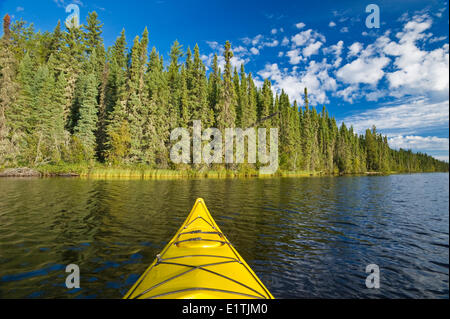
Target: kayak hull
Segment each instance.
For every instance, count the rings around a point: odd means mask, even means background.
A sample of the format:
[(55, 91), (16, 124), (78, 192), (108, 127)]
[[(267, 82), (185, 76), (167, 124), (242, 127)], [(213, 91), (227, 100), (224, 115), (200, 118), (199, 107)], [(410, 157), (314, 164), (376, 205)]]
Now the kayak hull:
[(224, 235), (210, 214), (203, 199), (197, 199), (191, 212), (176, 234), (124, 297), (126, 299), (260, 299), (273, 299), (272, 295)]

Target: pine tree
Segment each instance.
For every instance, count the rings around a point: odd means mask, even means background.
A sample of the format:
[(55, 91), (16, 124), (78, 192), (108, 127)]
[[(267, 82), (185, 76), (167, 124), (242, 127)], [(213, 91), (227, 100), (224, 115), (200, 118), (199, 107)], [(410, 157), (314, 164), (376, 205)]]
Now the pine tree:
[(236, 99), (235, 90), (233, 86), (232, 77), (232, 72), (231, 59), (233, 56), (231, 49), (231, 45), (228, 40), (225, 45), (224, 55), (225, 61), (225, 68), (223, 78), (223, 88), (221, 91), (220, 99), (218, 103), (218, 110), (217, 121), (216, 126), (222, 131), (226, 128), (230, 128), (235, 127), (236, 109)]
[(51, 127), (50, 134), (52, 141), (52, 158), (55, 162), (59, 162), (62, 159), (64, 147), (68, 147), (67, 143), (68, 141), (68, 133), (65, 129), (65, 107), (67, 98), (65, 92), (67, 85), (67, 81), (64, 73), (61, 73), (56, 80), (52, 94), (51, 113)]
[(167, 76), (164, 71), (162, 55), (161, 58), (154, 47), (150, 55), (148, 73), (147, 71), (146, 85), (150, 101), (149, 105), (150, 109), (150, 114), (145, 125), (147, 134), (144, 138), (145, 143), (147, 144), (146, 148), (148, 153), (152, 153), (154, 156), (154, 164), (160, 167), (167, 167), (168, 158), (167, 154), (168, 154), (167, 148), (169, 132), (169, 125), (167, 118), (170, 116), (169, 111), (169, 103), (170, 93)]
[(148, 110), (145, 106), (146, 100), (146, 94), (144, 97), (144, 73), (142, 56), (143, 48), (138, 36), (136, 37), (131, 52), (131, 59), (127, 84), (127, 91), (129, 94), (127, 104), (127, 117), (129, 125), (131, 137), (131, 146), (130, 153), (131, 161), (135, 163), (141, 163), (146, 161), (143, 151), (144, 124), (148, 115)]
[(94, 158), (96, 141), (95, 134), (98, 119), (97, 114), (98, 110), (98, 106), (96, 98), (98, 93), (97, 90), (95, 76), (91, 74), (89, 75), (83, 76), (82, 82), (81, 103), (79, 113), (79, 119), (74, 130), (74, 136), (78, 138), (83, 147), (85, 160), (90, 160)]
[(95, 11), (88, 14), (87, 21), (87, 25), (84, 27), (86, 31), (84, 35), (84, 43), (86, 50), (87, 55), (90, 55), (97, 47), (97, 49), (101, 46), (103, 46), (103, 41), (101, 36), (102, 34), (102, 28), (103, 26), (98, 19), (98, 15)]
[(270, 114), (272, 107), (273, 109), (272, 103), (273, 105), (273, 95), (270, 81), (266, 78), (263, 85), (259, 102), (258, 115), (258, 119), (259, 121), (263, 121), (262, 125), (267, 128), (270, 128), (271, 124), (271, 122), (266, 119), (272, 114)]
[(15, 144), (15, 136), (10, 137), (10, 127), (11, 121), (8, 120), (7, 113), (11, 112), (17, 93), (17, 86), (14, 80), (16, 75), (17, 62), (16, 61), (11, 46), (10, 22), (10, 18), (8, 14), (6, 14), (3, 20), (3, 36), (0, 40), (0, 165), (10, 164), (15, 162), (18, 150)]
[[(208, 84), (206, 76), (206, 69), (201, 59), (198, 45), (196, 45), (194, 49), (194, 57), (190, 69), (186, 64), (186, 85), (189, 90), (188, 94), (190, 98), (188, 98), (191, 116), (191, 120), (201, 120), (203, 127), (212, 127), (214, 119), (214, 114), (208, 102)], [(190, 61), (189, 57), (186, 61)]]
[(256, 124), (257, 118), (257, 90), (255, 85), (253, 81), (252, 75), (253, 74), (249, 73), (248, 80), (248, 108), (245, 110), (244, 115), (245, 121), (243, 127), (244, 128), (246, 128)]
[(208, 86), (208, 99), (210, 107), (214, 114), (214, 125), (217, 126), (217, 117), (219, 113), (219, 106), (218, 106), (221, 94), (222, 86), (222, 82), (220, 73), (220, 69), (218, 65), (218, 59), (217, 54), (214, 54), (213, 61), (212, 71), (209, 77)]
[(177, 127), (180, 111), (179, 113), (180, 106), (179, 108), (181, 89), (181, 78), (179, 70), (180, 68), (179, 59), (183, 56), (182, 47), (176, 40), (171, 47), (170, 58), (170, 63), (167, 76), (168, 76), (168, 84), (170, 93), (169, 102), (169, 110), (168, 114), (169, 129), (171, 130)]
[(236, 114), (236, 118), (235, 123), (236, 127), (241, 127), (242, 101), (241, 97), (240, 80), (237, 70), (236, 66), (234, 69), (233, 76), (233, 84), (235, 92), (236, 100), (236, 111), (235, 109)]
[(302, 147), (303, 159), (302, 168), (307, 171), (311, 171), (311, 166), (312, 144), (313, 136), (312, 127), (313, 129), (311, 112), (309, 108), (309, 102), (307, 89), (305, 87), (304, 101), (304, 105), (305, 109), (302, 113), (301, 122), (301, 135)]

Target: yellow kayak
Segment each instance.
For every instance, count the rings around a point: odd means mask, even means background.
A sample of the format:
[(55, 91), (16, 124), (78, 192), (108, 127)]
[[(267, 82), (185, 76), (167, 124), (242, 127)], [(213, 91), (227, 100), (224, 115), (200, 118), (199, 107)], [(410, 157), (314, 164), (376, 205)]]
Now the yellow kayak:
[(273, 299), (272, 295), (223, 234), (211, 216), (203, 199), (197, 199), (193, 208), (186, 220), (173, 238), (123, 298), (128, 299), (151, 299), (155, 298), (172, 299), (239, 299), (243, 298), (260, 299)]

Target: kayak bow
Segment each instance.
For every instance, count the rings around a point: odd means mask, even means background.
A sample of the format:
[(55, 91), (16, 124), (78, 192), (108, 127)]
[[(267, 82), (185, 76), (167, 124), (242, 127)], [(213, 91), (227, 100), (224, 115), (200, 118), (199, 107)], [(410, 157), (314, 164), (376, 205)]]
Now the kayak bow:
[(155, 298), (178, 299), (236, 299), (240, 298), (273, 299), (272, 295), (223, 234), (211, 216), (203, 199), (196, 199), (195, 205), (186, 220), (173, 238), (123, 298), (128, 299), (151, 299)]

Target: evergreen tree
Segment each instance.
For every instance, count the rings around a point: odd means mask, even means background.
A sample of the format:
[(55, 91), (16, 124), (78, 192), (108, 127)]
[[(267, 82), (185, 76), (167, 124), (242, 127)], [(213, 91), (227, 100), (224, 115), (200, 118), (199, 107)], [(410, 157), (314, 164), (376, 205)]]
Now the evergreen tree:
[(168, 83), (170, 95), (169, 96), (168, 121), (170, 130), (177, 127), (179, 115), (180, 105), (181, 85), (180, 66), (179, 59), (183, 56), (182, 47), (176, 40), (171, 47), (170, 58), (170, 63), (167, 76), (168, 76)]
[(98, 119), (97, 114), (98, 110), (98, 106), (96, 98), (98, 93), (97, 90), (95, 76), (91, 74), (83, 77), (81, 81), (82, 85), (81, 100), (80, 98), (81, 103), (79, 111), (79, 119), (74, 130), (74, 136), (78, 138), (83, 147), (85, 161), (93, 159), (95, 152), (95, 145), (96, 141), (95, 134)]
[[(17, 91), (17, 86), (15, 82), (17, 64), (11, 46), (10, 19), (9, 15), (5, 14), (3, 21), (3, 36), (0, 40), (0, 166), (14, 162), (18, 151), (14, 140), (16, 136), (10, 136), (10, 122), (7, 117), (8, 112), (12, 112), (13, 105)], [(23, 132), (18, 132), (20, 136)]]
[(222, 84), (220, 72), (220, 69), (218, 65), (218, 58), (215, 53), (213, 59), (212, 71), (209, 78), (208, 87), (208, 97), (210, 108), (214, 114), (214, 124), (217, 125), (217, 116), (219, 113), (219, 106), (218, 106), (221, 94)]
[(232, 72), (231, 59), (233, 56), (231, 49), (231, 45), (228, 40), (225, 45), (224, 55), (225, 63), (225, 68), (223, 78), (223, 86), (217, 107), (218, 108), (217, 121), (216, 126), (222, 131), (226, 128), (230, 128), (235, 127), (236, 109), (236, 99), (235, 90), (233, 86), (232, 77)]

